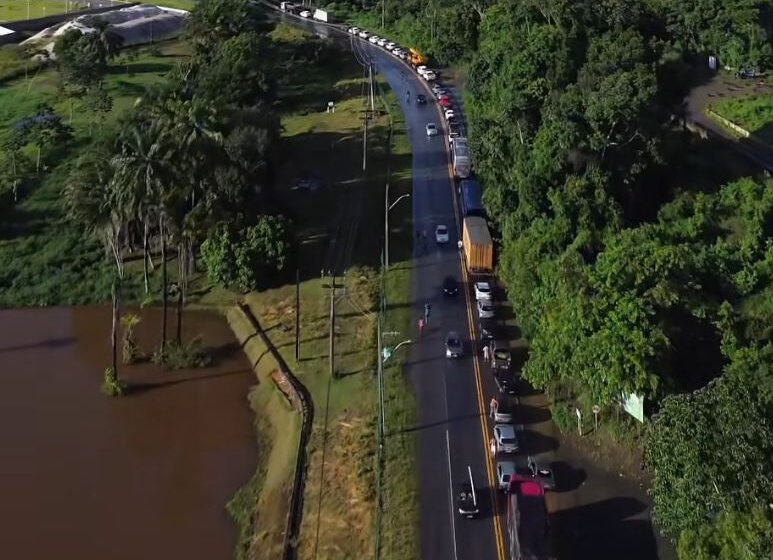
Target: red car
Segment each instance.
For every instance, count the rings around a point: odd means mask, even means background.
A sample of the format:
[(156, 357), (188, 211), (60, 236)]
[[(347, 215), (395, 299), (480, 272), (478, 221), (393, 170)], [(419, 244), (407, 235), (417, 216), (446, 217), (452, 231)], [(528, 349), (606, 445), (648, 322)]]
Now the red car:
[(451, 100), (446, 96), (442, 96), (439, 100), (439, 104), (444, 107), (448, 107), (451, 106)]

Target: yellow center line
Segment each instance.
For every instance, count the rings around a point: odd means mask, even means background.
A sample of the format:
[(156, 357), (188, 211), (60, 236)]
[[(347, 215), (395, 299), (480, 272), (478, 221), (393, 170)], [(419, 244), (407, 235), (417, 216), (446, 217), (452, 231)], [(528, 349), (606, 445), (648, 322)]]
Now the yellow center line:
[[(459, 254), (466, 304), (466, 309), (468, 321), (468, 329), (470, 336), (474, 369), (481, 430), (485, 461), (493, 508), (492, 516), (495, 533), (498, 560), (506, 560), (504, 540), (499, 512), (499, 502), (498, 487), (495, 475), (495, 470), (488, 443), (489, 435), (488, 417), (486, 411), (481, 378), (481, 370), (476, 346), (475, 325), (472, 309), (472, 303), (468, 287), (469, 278), (461, 249)], [(447, 171), (449, 176), (452, 192), (452, 199), (457, 229), (458, 238), (461, 239), (460, 216), (457, 200), (453, 170), (447, 149), (446, 154), (448, 160)], [(446, 127), (441, 117), (441, 126), (445, 133)]]

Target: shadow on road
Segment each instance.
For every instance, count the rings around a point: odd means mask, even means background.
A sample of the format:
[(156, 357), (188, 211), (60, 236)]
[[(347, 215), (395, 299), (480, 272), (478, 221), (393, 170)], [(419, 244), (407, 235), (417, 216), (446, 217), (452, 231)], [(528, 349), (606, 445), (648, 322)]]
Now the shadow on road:
[(609, 498), (592, 504), (581, 506), (556, 513), (551, 516), (555, 550), (561, 560), (618, 560), (624, 558), (628, 560), (652, 560), (658, 558), (656, 544), (651, 521), (647, 518), (629, 519), (642, 513), (646, 508), (646, 504), (633, 498)]

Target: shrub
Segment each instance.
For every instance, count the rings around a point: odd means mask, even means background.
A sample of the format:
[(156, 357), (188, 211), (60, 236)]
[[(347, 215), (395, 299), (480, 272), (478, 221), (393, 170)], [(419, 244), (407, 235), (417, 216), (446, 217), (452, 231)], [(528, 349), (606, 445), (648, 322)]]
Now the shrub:
[(160, 351), (154, 352), (153, 359), (154, 363), (162, 365), (168, 369), (175, 370), (207, 367), (212, 361), (212, 355), (209, 349), (204, 346), (200, 338), (197, 337), (187, 343), (183, 343), (171, 342), (167, 344), (162, 355)]
[(113, 397), (118, 397), (126, 395), (126, 384), (119, 379), (117, 375), (111, 367), (105, 369), (103, 377), (103, 382), (101, 388), (102, 392), (107, 395)]

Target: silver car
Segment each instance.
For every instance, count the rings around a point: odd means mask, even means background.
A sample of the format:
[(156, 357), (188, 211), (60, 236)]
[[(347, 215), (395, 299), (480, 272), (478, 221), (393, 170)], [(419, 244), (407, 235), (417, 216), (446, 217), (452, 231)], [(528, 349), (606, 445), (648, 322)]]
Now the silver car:
[(508, 490), (510, 481), (513, 476), (519, 476), (524, 477), (529, 476), (528, 470), (512, 461), (499, 461), (496, 468), (497, 484), (498, 489), (504, 491)]
[(515, 453), (519, 450), (519, 446), (514, 426), (509, 424), (496, 424), (494, 427), (494, 436), (496, 444), (496, 449), (497, 453)]
[(476, 304), (479, 317), (480, 319), (494, 318), (495, 314), (495, 307), (491, 300), (477, 300)]

